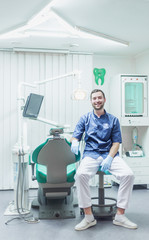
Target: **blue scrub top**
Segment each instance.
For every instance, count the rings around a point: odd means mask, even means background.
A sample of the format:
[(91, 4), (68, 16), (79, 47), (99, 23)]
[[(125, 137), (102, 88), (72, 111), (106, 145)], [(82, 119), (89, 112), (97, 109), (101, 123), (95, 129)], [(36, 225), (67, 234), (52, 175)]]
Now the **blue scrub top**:
[(104, 157), (105, 159), (109, 152), (112, 145), (112, 143), (117, 142), (121, 143), (122, 141), (120, 127), (119, 121), (116, 117), (111, 114), (110, 114), (105, 111), (105, 114), (99, 117), (93, 113), (95, 112), (93, 111), (82, 116), (76, 126), (73, 135), (74, 138), (76, 138), (80, 141), (84, 132), (85, 132), (85, 135), (84, 139), (86, 144), (85, 145), (84, 153), (83, 154), (83, 158), (86, 156), (91, 157), (96, 159), (100, 156)]

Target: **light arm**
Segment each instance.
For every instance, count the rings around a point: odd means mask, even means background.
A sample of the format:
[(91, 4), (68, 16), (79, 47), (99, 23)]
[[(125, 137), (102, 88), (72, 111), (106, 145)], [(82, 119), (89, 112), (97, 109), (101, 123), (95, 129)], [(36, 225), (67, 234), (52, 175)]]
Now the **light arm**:
[(68, 128), (71, 126), (69, 125), (62, 125), (58, 123), (44, 118), (38, 117), (35, 119), (33, 120), (37, 120), (44, 123), (58, 127), (64, 128)]

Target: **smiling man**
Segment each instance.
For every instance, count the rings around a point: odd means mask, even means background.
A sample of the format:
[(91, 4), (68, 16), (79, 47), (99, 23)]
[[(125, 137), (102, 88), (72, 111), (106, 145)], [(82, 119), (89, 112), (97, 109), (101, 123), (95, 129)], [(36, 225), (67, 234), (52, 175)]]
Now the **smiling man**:
[(104, 106), (106, 100), (104, 92), (98, 89), (95, 89), (91, 92), (90, 97), (91, 103), (93, 107), (93, 111), (86, 114), (82, 116), (76, 126), (73, 134), (72, 141), (71, 149), (73, 153), (77, 154), (79, 150), (79, 142), (82, 138), (84, 131), (85, 133), (85, 148), (83, 153), (83, 157), (79, 166), (76, 173), (75, 178), (78, 196), (79, 207), (84, 209), (85, 217), (79, 224), (75, 226), (75, 230), (84, 230), (95, 225), (97, 223), (93, 215), (91, 208), (92, 205), (90, 192), (89, 181), (96, 173), (101, 165), (101, 171), (105, 171), (107, 170), (112, 174), (118, 179), (120, 183), (118, 192), (117, 203), (117, 211), (113, 224), (124, 227), (132, 229), (136, 229), (137, 225), (129, 220), (125, 215), (125, 210), (128, 206), (129, 201), (133, 186), (134, 176), (132, 171), (119, 155), (118, 149), (121, 142), (121, 136), (120, 125), (118, 120), (114, 115), (110, 114), (105, 111)]

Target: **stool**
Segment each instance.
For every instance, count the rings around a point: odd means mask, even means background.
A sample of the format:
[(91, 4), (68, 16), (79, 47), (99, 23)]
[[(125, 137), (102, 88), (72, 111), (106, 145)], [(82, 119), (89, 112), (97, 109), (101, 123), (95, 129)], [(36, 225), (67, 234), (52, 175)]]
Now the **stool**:
[(93, 203), (92, 205), (92, 209), (94, 216), (99, 217), (114, 217), (116, 213), (116, 206), (117, 200), (114, 198), (109, 197), (105, 197), (104, 180), (104, 175), (112, 175), (107, 171), (103, 172), (99, 170), (98, 169), (97, 173), (99, 176), (99, 182), (98, 193), (98, 197), (93, 197), (92, 200), (98, 199), (98, 203), (96, 204)]

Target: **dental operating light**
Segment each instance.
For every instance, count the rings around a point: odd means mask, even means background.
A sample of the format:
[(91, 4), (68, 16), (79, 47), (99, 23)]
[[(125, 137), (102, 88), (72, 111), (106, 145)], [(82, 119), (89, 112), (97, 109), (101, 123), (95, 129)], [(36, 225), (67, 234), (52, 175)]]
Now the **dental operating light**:
[(87, 92), (85, 90), (81, 89), (77, 88), (79, 89), (74, 90), (73, 95), (73, 100), (84, 100), (86, 98), (87, 94)]
[(77, 89), (74, 90), (72, 95), (72, 99), (75, 100), (85, 100), (87, 97), (87, 91), (83, 89), (82, 90), (81, 83), (81, 73), (79, 72), (77, 77), (78, 77)]

